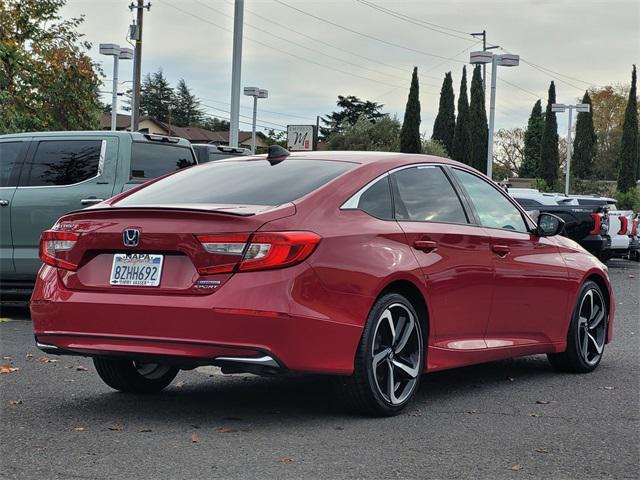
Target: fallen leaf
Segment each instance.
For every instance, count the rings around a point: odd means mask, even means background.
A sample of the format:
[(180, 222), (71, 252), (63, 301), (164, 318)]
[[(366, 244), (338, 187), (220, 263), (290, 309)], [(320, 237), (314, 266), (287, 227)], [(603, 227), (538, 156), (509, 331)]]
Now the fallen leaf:
[(76, 371), (88, 371), (88, 368), (83, 366), (77, 366), (76, 369)]
[(191, 437), (191, 443), (195, 443), (194, 444), (199, 442), (199, 438), (197, 434), (195, 433), (193, 433)]
[(10, 360), (13, 358), (10, 356), (3, 356), (3, 359), (6, 360)]
[(604, 386), (603, 389), (608, 390), (612, 390), (615, 388), (611, 386)]
[(629, 274), (629, 278), (635, 278), (635, 276), (631, 274)]
[(84, 431), (87, 429), (84, 427), (76, 427), (75, 426), (74, 431), (82, 432), (80, 431)]
[(21, 405), (23, 403), (22, 400), (12, 400), (8, 403), (11, 405)]
[(19, 370), (20, 369), (9, 364), (5, 364), (0, 366), (0, 374), (6, 374), (15, 372)]
[(536, 400), (536, 404), (549, 404), (550, 402), (546, 400)]
[(152, 432), (152, 429), (140, 429), (139, 432), (142, 433), (147, 433)]
[(232, 433), (237, 432), (237, 430), (229, 427), (222, 427), (217, 430), (221, 433)]
[(535, 413), (529, 413), (529, 416), (532, 417), (538, 417), (539, 415)]
[(514, 382), (515, 380), (515, 378), (508, 376), (507, 375), (506, 380), (507, 380), (511, 382)]
[(292, 463), (293, 461), (293, 459), (291, 458), (283, 457), (278, 459), (278, 461), (281, 463)]
[(511, 470), (516, 471), (520, 471), (523, 467), (523, 466), (519, 464), (516, 464), (511, 467)]
[(182, 388), (185, 384), (184, 382), (180, 381), (175, 384), (175, 388)]
[(540, 453), (549, 453), (548, 449), (544, 448), (538, 448), (534, 450), (537, 452)]
[(477, 410), (473, 409), (475, 410), (471, 410), (467, 411), (467, 413), (472, 414), (478, 413), (477, 412)]
[(24, 356), (27, 358), (32, 358), (33, 356), (33, 354), (29, 353), (28, 353)]
[(53, 359), (51, 359), (46, 356), (41, 356), (37, 358), (37, 361), (41, 363), (55, 363), (59, 360)]
[(116, 424), (107, 428), (111, 431), (122, 431), (123, 429), (122, 425)]

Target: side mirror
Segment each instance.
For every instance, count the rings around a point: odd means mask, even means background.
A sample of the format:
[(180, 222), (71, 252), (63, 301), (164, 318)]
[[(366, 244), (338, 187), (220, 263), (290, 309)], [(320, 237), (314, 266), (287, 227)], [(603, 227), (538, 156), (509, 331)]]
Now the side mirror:
[(548, 213), (543, 212), (539, 214), (538, 221), (538, 225), (533, 233), (538, 236), (543, 237), (553, 236), (558, 234), (562, 232), (564, 228), (565, 224), (564, 220), (555, 215)]

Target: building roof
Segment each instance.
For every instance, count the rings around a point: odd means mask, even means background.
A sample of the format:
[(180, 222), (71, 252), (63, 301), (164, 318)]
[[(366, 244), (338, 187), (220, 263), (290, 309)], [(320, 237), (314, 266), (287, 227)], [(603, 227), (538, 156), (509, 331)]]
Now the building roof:
[[(130, 127), (131, 119), (130, 115), (124, 114), (117, 114), (116, 121), (116, 128), (124, 130)], [(111, 126), (111, 113), (102, 113), (101, 118), (101, 129), (109, 129)]]

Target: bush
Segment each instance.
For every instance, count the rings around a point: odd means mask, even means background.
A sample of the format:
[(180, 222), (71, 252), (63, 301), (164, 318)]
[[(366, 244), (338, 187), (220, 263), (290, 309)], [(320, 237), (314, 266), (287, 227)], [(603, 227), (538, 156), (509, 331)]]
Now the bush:
[(635, 187), (626, 192), (616, 192), (614, 196), (617, 202), (617, 208), (621, 210), (627, 210), (640, 211), (640, 187)]
[(437, 140), (428, 140), (423, 137), (422, 146), (422, 153), (424, 154), (437, 156), (445, 158), (448, 158), (448, 154), (445, 148), (442, 143)]
[(533, 186), (532, 187), (539, 190), (541, 192), (551, 192), (553, 189), (549, 186), (545, 180), (540, 178), (536, 178)]

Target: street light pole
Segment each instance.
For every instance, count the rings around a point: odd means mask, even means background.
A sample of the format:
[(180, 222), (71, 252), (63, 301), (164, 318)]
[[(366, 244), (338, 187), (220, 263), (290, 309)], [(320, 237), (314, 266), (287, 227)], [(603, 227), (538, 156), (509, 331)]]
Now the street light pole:
[(238, 147), (239, 127), (240, 89), (241, 79), (242, 46), (243, 34), (243, 20), (244, 0), (235, 0), (233, 42), (232, 74), (230, 121), (229, 145), (232, 147)]
[(483, 64), (492, 63), (491, 93), (490, 106), (489, 132), (487, 154), (487, 176), (492, 179), (493, 149), (493, 145), (495, 118), (496, 81), (497, 77), (497, 66), (503, 66), (510, 67), (519, 65), (519, 55), (506, 54), (498, 55), (484, 50), (470, 53), (470, 64)]
[(558, 104), (552, 104), (552, 112), (560, 113), (568, 110), (567, 144), (566, 153), (565, 180), (565, 195), (569, 195), (570, 187), (570, 165), (572, 153), (572, 114), (574, 109), (580, 113), (586, 113), (590, 112), (590, 104), (576, 104), (572, 105)]
[(112, 97), (111, 110), (111, 130), (114, 131), (117, 129), (117, 108), (118, 86), (118, 75), (119, 59), (130, 59), (134, 56), (132, 50), (128, 48), (122, 48), (116, 44), (99, 44), (99, 50), (100, 54), (113, 57)]
[(244, 95), (253, 97), (253, 112), (252, 133), (252, 137), (251, 150), (252, 154), (255, 154), (256, 148), (256, 131), (257, 109), (257, 102), (258, 98), (268, 98), (268, 90), (262, 89), (255, 87), (244, 87)]

